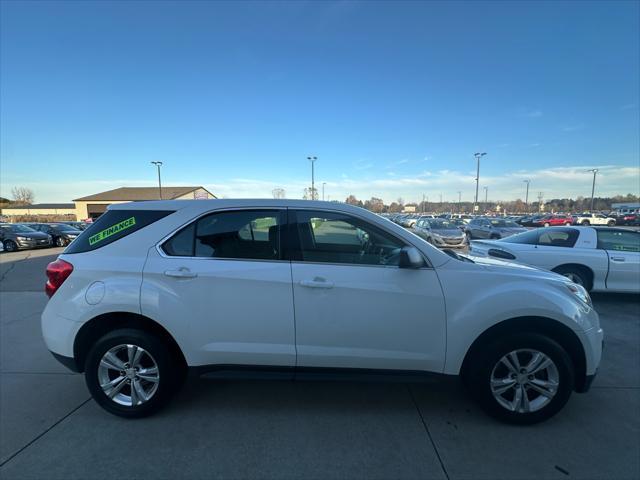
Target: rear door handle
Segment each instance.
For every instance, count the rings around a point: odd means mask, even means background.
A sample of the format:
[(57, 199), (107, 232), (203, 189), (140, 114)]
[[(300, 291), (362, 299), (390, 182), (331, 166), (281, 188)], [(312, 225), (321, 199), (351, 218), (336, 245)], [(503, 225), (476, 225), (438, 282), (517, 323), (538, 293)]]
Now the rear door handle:
[(624, 262), (625, 260), (625, 258), (623, 257), (611, 257), (612, 262), (613, 261), (620, 262)]
[(315, 288), (330, 289), (334, 287), (334, 283), (325, 280), (320, 278), (321, 277), (317, 277), (312, 280), (304, 280), (300, 281), (300, 285), (304, 287), (311, 288)]
[(166, 276), (176, 278), (193, 278), (197, 277), (197, 273), (191, 272), (188, 268), (184, 267), (181, 268), (176, 270), (166, 270), (164, 273)]

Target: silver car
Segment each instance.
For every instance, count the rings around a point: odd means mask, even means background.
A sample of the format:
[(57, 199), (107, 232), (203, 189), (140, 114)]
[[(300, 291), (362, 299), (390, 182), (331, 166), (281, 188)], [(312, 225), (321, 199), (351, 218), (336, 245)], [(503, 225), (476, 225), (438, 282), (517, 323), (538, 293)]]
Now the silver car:
[(432, 219), (420, 218), (413, 227), (412, 231), (433, 245), (440, 248), (465, 248), (467, 245), (467, 240), (464, 232), (460, 227), (457, 221), (453, 221), (444, 219)]
[(512, 221), (496, 218), (475, 218), (466, 226), (465, 231), (469, 239), (499, 239), (508, 237), (515, 234), (527, 231), (527, 229)]

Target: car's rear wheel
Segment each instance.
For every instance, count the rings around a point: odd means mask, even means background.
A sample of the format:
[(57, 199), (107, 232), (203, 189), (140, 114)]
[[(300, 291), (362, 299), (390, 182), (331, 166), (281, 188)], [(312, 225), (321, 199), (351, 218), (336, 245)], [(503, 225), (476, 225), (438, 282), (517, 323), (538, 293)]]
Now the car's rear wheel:
[(549, 222), (545, 222), (544, 225), (544, 227), (549, 227), (550, 225), (550, 223)]
[(490, 237), (490, 239), (496, 240), (501, 238), (499, 234), (492, 234)]
[(65, 246), (65, 243), (63, 238), (61, 237), (57, 237), (55, 241), (56, 246), (61, 247)]
[(571, 222), (565, 222), (565, 226), (570, 226), (571, 224)]
[(113, 414), (129, 418), (144, 417), (154, 412), (166, 404), (178, 383), (178, 370), (172, 364), (170, 351), (162, 340), (145, 332), (134, 329), (122, 329), (108, 333), (97, 341), (87, 356), (85, 367), (85, 380), (94, 400), (103, 408)]
[(611, 220), (607, 222), (607, 226), (612, 227), (616, 225), (616, 222), (613, 220)]
[(18, 249), (17, 244), (11, 240), (6, 240), (4, 243), (4, 249), (5, 251), (10, 252), (17, 251)]
[(574, 367), (568, 354), (557, 342), (543, 335), (522, 333), (500, 338), (481, 349), (473, 363), (474, 367), (470, 377), (470, 385), (472, 392), (485, 411), (501, 421), (517, 424), (531, 424), (541, 422), (555, 415), (567, 402), (574, 388)]
[(589, 226), (590, 224), (591, 223), (587, 220), (585, 220), (581, 222), (581, 225), (585, 226)]

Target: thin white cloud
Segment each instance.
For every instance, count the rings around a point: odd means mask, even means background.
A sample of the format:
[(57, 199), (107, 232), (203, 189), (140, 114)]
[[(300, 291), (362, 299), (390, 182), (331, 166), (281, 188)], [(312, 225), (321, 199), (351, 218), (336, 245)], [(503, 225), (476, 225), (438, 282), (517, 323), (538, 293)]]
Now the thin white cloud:
[(620, 110), (629, 110), (633, 109), (637, 107), (637, 104), (635, 103), (630, 103), (620, 106)]
[(570, 125), (565, 125), (560, 128), (564, 132), (570, 132), (579, 131), (583, 129), (584, 129), (584, 124), (574, 124)]
[[(586, 196), (590, 196), (592, 176), (588, 169), (599, 168), (596, 184), (596, 195), (607, 196), (630, 193), (640, 195), (640, 168), (614, 165), (583, 165), (581, 166), (545, 168), (534, 170), (516, 170), (494, 175), (485, 175), (480, 171), (480, 186), (489, 185), (489, 197), (493, 200), (511, 200), (524, 197), (525, 187), (522, 180), (530, 179), (530, 198), (542, 191), (545, 199)], [(443, 170), (437, 172), (425, 171), (415, 175), (391, 176), (379, 171), (379, 176), (355, 179), (342, 177), (322, 180), (326, 182), (325, 193), (333, 199), (343, 200), (352, 193), (359, 199), (367, 199), (373, 196), (382, 197), (387, 204), (401, 196), (408, 202), (420, 200), (424, 194), (435, 200), (440, 193), (445, 198), (457, 198), (457, 191), (462, 191), (462, 201), (471, 201), (475, 193), (475, 171)], [(221, 178), (211, 179), (197, 177), (197, 181), (169, 182), (165, 185), (202, 185), (221, 198), (271, 198), (273, 189), (277, 187), (285, 189), (287, 198), (302, 198), (304, 189), (309, 187), (310, 179), (288, 179), (284, 178), (256, 179), (242, 177), (225, 179)], [(19, 186), (25, 186), (34, 190), (37, 202), (68, 202), (75, 198), (123, 186), (156, 186), (154, 181), (128, 179), (110, 181), (100, 180), (84, 182), (20, 182)], [(10, 192), (14, 184), (3, 182), (0, 186), (1, 192)], [(316, 187), (320, 188), (321, 182), (316, 182)]]
[(538, 118), (543, 116), (543, 112), (541, 110), (535, 109), (536, 110), (532, 110), (526, 111), (523, 115), (524, 117), (531, 118)]

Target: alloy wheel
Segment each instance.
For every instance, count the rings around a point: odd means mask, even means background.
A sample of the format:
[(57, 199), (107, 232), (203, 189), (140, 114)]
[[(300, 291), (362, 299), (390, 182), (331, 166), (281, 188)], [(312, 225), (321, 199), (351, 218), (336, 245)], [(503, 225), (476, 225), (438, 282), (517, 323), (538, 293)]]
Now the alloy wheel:
[(98, 368), (98, 379), (101, 389), (108, 398), (121, 405), (132, 407), (138, 406), (150, 400), (157, 392), (160, 379), (157, 363), (148, 351), (138, 346), (130, 344), (121, 344), (110, 349), (103, 355)]
[(510, 411), (520, 413), (530, 413), (540, 410), (550, 403), (558, 391), (559, 385), (559, 375), (558, 368), (550, 357), (539, 351), (531, 349), (519, 349), (506, 354), (495, 364), (490, 376), (490, 387), (494, 398), (501, 406)]

